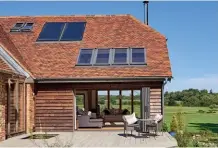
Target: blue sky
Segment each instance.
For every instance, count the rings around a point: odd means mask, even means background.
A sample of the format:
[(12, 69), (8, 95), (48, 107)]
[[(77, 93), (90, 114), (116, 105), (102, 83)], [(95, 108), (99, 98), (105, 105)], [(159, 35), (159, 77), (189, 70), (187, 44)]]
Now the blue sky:
[[(166, 90), (171, 91), (180, 90), (188, 88), (211, 89), (218, 92), (218, 48), (218, 2), (149, 2), (149, 25), (168, 37), (168, 45), (173, 74), (174, 78), (171, 83), (166, 85)], [(138, 1), (139, 2), (0, 2), (0, 16), (17, 15), (60, 15), (83, 14), (131, 14), (143, 22), (143, 3)]]

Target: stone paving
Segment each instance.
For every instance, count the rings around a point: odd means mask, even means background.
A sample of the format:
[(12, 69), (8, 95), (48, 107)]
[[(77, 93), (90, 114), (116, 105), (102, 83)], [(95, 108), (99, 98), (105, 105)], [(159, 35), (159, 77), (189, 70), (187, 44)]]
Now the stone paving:
[[(66, 147), (64, 146), (71, 147), (174, 147), (178, 146), (176, 140), (167, 133), (159, 133), (159, 136), (153, 137), (154, 136), (144, 137), (139, 137), (137, 133), (133, 133), (133, 136), (130, 136), (130, 135), (126, 137), (123, 135), (123, 131), (77, 131), (75, 132), (58, 132), (46, 133), (49, 134), (58, 134), (58, 136), (45, 140), (39, 140), (21, 139), (23, 138), (30, 135), (26, 134), (25, 134), (11, 138), (8, 139), (2, 142), (0, 142), (0, 147), (42, 147), (53, 146), (51, 145), (58, 147)], [(36, 134), (38, 133), (33, 133)]]

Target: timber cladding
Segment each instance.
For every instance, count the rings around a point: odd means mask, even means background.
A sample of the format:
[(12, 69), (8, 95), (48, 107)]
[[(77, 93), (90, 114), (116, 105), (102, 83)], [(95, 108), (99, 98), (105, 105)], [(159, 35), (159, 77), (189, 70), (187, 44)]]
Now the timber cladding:
[(35, 100), (35, 131), (52, 131), (56, 132), (61, 131), (73, 131), (73, 126), (74, 122), (73, 115), (73, 90), (67, 87), (63, 87), (60, 85), (56, 87), (53, 87), (55, 86), (45, 88), (45, 87), (38, 88)]
[(155, 115), (156, 113), (160, 113), (160, 114), (162, 113), (161, 108), (162, 110), (161, 100), (162, 96), (160, 95), (162, 95), (161, 90), (161, 88), (150, 88), (150, 115)]

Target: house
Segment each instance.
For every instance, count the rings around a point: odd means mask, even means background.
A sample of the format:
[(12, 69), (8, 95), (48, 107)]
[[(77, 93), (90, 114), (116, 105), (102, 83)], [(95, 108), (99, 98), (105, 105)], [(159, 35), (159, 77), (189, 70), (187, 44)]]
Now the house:
[(6, 17), (0, 17), (0, 86), (1, 92), (0, 105), (2, 110), (0, 131), (1, 139), (25, 132), (36, 131), (74, 131), (77, 125), (76, 118), (77, 95), (83, 96), (85, 110), (95, 110), (99, 104), (98, 96), (100, 91), (106, 91), (105, 104), (106, 108), (111, 108), (110, 96), (112, 91), (118, 91), (117, 108), (122, 109), (122, 91), (127, 90), (131, 93), (130, 98), (130, 112), (134, 112), (134, 91), (137, 90), (141, 93), (141, 109), (143, 113), (147, 112), (146, 116), (150, 116), (156, 113), (163, 113), (163, 89), (165, 84), (172, 76), (166, 38), (161, 34), (149, 26), (142, 23), (131, 15), (97, 15), (75, 16), (28, 16)]

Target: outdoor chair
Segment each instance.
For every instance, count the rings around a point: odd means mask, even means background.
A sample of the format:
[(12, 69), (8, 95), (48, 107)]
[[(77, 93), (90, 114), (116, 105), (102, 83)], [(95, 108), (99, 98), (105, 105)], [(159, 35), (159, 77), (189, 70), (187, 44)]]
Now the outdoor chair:
[(147, 119), (146, 124), (146, 128), (147, 132), (151, 133), (149, 132), (153, 131), (156, 136), (157, 134), (157, 133), (160, 129), (160, 122), (162, 121), (163, 117), (161, 114), (156, 114), (156, 115)]
[(130, 115), (124, 115), (122, 116), (124, 124), (124, 136), (125, 134), (126, 138), (128, 133), (126, 132), (130, 131), (132, 136), (132, 133), (136, 128), (137, 127), (140, 125), (136, 122), (139, 120), (135, 117), (135, 113), (134, 113)]

